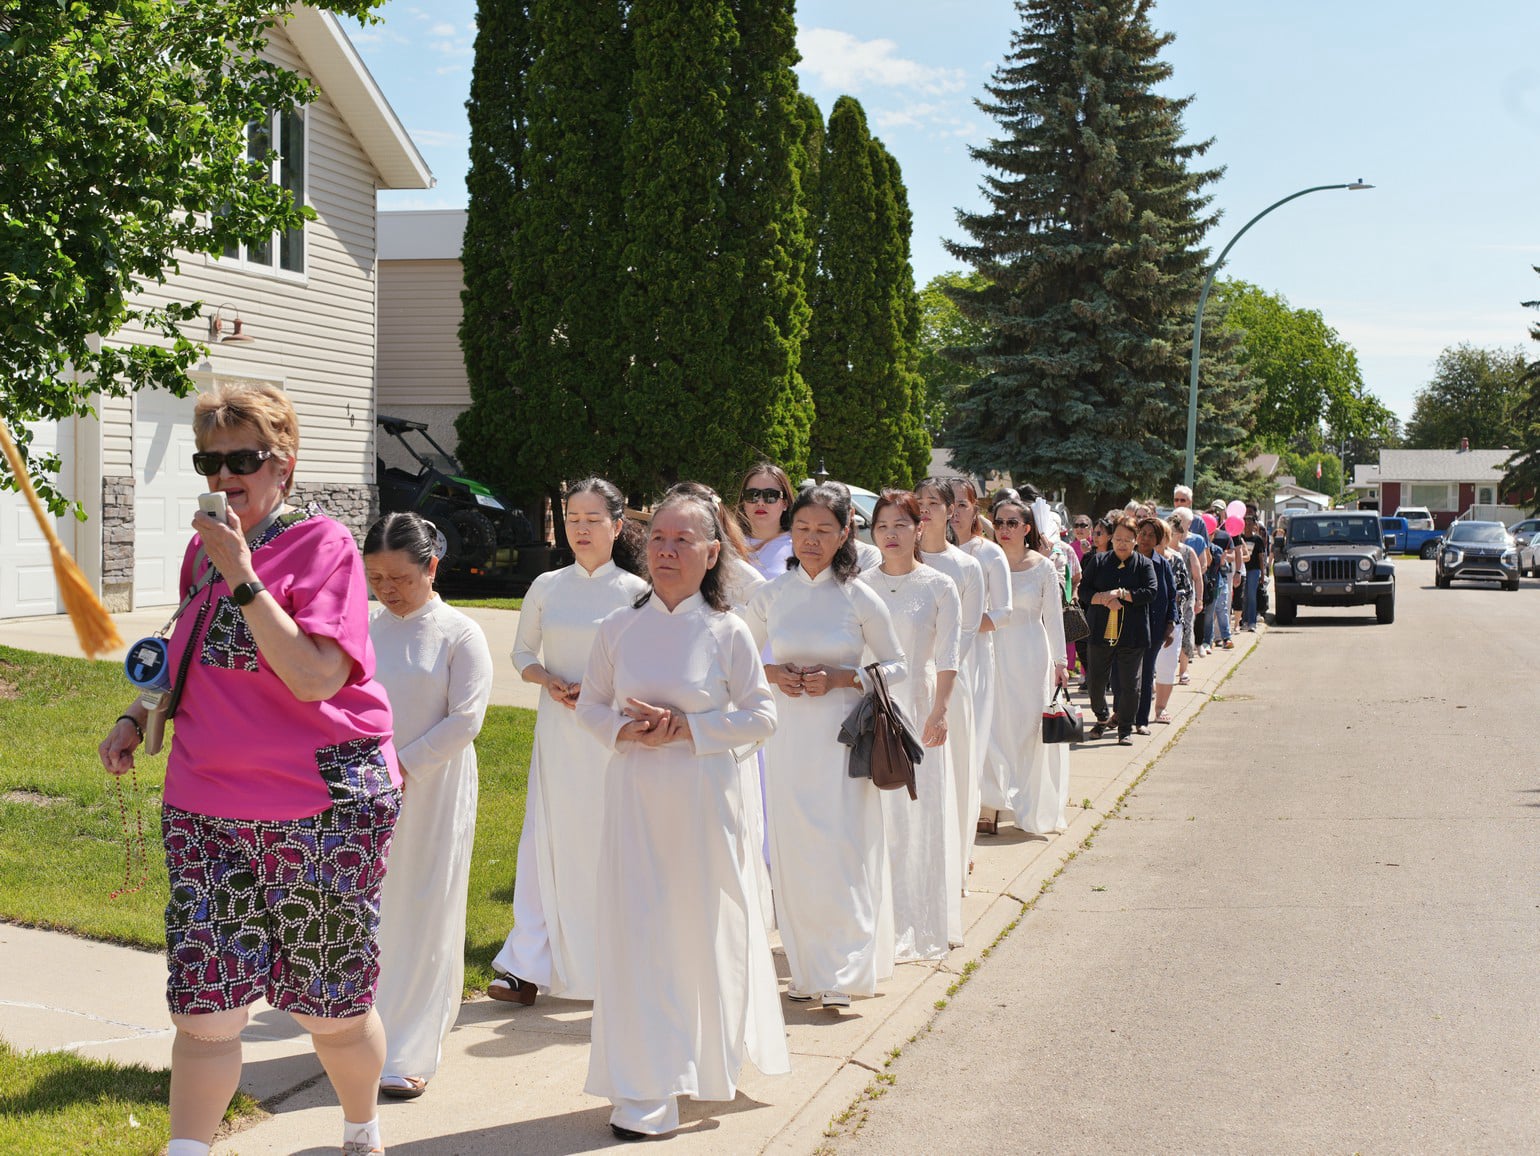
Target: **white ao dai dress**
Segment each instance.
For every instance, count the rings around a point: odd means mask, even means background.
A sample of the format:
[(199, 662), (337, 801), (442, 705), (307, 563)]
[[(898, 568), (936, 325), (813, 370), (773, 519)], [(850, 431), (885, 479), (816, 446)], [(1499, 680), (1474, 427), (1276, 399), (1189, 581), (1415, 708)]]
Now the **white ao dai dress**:
[(963, 943), (961, 901), (966, 885), (979, 812), (987, 736), (979, 731), (974, 711), (975, 645), (985, 605), (984, 575), (980, 562), (956, 546), (950, 544), (940, 553), (922, 553), (922, 561), (953, 580), (961, 602), (959, 669), (950, 712), (948, 744), (954, 791), (953, 828), (949, 841), (949, 938), (955, 947)]
[[(873, 996), (878, 980), (891, 974), (893, 942), (880, 791), (867, 780), (848, 777), (848, 748), (838, 742), (838, 731), (864, 692), (844, 687), (818, 697), (792, 697), (773, 687), (779, 723), (765, 748), (768, 823), (777, 920), (790, 971), (790, 992), (805, 998), (832, 991), (851, 996)], [(768, 642), (771, 662), (860, 669), (866, 651), (881, 664), (891, 689), (906, 677), (906, 664), (887, 609), (871, 588), (857, 579), (837, 582), (831, 566), (812, 578), (798, 567), (761, 588), (749, 605), (748, 622), (760, 647)]]
[[(890, 866), (896, 963), (943, 958), (948, 950), (949, 863), (947, 859), (955, 805), (949, 749), (946, 744), (927, 749), (915, 770), (917, 799), (911, 800), (906, 790), (880, 791)], [(908, 665), (909, 677), (891, 692), (893, 700), (903, 712), (918, 740), (936, 700), (937, 673), (959, 669), (960, 601), (954, 584), (936, 570), (922, 564), (906, 575), (890, 575), (879, 569), (864, 571), (860, 579), (870, 585), (888, 609)]]
[(1064, 662), (1065, 646), (1058, 570), (1045, 558), (1028, 570), (1011, 570), (1014, 608), (1008, 627), (996, 633), (995, 657), (998, 692), (994, 726), (998, 741), (990, 757), (1001, 760), (991, 771), (1005, 784), (1007, 806), (1019, 830), (1042, 834), (1065, 830), (1069, 781), (1068, 744), (1044, 744), (1041, 717), (1052, 692), (1055, 662)]
[(379, 939), (381, 971), (375, 1005), (386, 1028), (387, 1050), (383, 1075), (429, 1079), (437, 1072), (443, 1042), (452, 1028), (462, 1002), (467, 895), (478, 798), (478, 775), (474, 740), (481, 728), (492, 688), (493, 664), (484, 632), (473, 620), (433, 596), (422, 608), (399, 617), (381, 606), (371, 611), (370, 634), (376, 657), (376, 675), (389, 696), (405, 795), (390, 850), (390, 868), (382, 888)]
[[(587, 1091), (613, 1100), (615, 1125), (650, 1134), (668, 1133), (678, 1127), (676, 1096), (732, 1101), (745, 1055), (767, 1075), (790, 1071), (771, 946), (757, 905), (752, 858), (757, 852), (746, 838), (741, 754), (775, 729), (776, 712), (756, 646), (742, 619), (711, 609), (697, 593), (670, 612), (655, 593), (642, 608), (618, 610), (600, 626), (579, 699), (577, 715), (594, 740), (610, 750), (598, 883), (598, 975)], [(617, 741), (630, 697), (686, 714), (694, 741), (654, 747)]]
[(996, 630), (977, 635), (968, 663), (968, 677), (974, 692), (974, 725), (981, 757), (981, 806), (986, 809), (1006, 809), (1005, 786), (994, 772), (1000, 761), (989, 757), (990, 747), (995, 741), (993, 724), (996, 698), (994, 646), (995, 632), (1007, 624), (1013, 612), (1013, 604), (1009, 564), (1002, 549), (995, 543), (978, 534), (958, 547), (979, 561), (984, 581), (984, 611)]
[[(568, 999), (591, 1000), (595, 989), (595, 914), (598, 853), (594, 835), (602, 823), (605, 770), (610, 754), (583, 729), (573, 711), (542, 692), (537, 713), (513, 903), (514, 926), (493, 964), (497, 971), (537, 984), (542, 992)], [(599, 623), (615, 610), (631, 604), (647, 586), (645, 580), (607, 561), (591, 573), (578, 564), (537, 576), (523, 600), (512, 661), (520, 672), (536, 661), (565, 682), (581, 681)]]

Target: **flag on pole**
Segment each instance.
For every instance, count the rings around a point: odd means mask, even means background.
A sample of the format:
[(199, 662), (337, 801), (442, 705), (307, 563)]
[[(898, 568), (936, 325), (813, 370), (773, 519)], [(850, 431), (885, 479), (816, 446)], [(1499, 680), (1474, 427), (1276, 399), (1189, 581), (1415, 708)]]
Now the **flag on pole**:
[(1322, 476), (1322, 462), (1318, 459), (1315, 466), (1315, 476), (1317, 480), (1320, 480)]

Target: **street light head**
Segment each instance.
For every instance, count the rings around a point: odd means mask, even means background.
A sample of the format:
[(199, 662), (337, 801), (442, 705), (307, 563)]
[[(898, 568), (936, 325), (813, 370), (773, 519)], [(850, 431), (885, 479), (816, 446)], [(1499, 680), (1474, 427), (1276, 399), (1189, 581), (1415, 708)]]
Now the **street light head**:
[(1366, 183), (1360, 177), (1358, 180), (1345, 186), (1349, 191), (1354, 191), (1370, 189), (1374, 188), (1374, 185)]

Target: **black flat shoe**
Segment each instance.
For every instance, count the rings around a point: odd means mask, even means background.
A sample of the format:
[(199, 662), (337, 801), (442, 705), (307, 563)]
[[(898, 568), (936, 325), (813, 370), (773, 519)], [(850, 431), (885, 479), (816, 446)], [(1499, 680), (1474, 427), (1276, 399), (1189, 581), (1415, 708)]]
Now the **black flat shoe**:
[(619, 1139), (626, 1142), (644, 1141), (647, 1137), (645, 1133), (625, 1128), (611, 1122), (610, 1126), (614, 1135)]

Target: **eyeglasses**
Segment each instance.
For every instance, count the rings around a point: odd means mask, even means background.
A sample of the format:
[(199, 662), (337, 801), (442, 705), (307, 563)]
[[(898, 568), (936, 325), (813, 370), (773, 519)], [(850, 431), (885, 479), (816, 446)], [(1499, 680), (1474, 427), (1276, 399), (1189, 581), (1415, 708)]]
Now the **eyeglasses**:
[(1092, 524), (1088, 521), (1078, 521), (1072, 524), (1074, 529), (1090, 529)]
[(747, 488), (742, 491), (742, 498), (745, 503), (752, 504), (759, 502), (766, 504), (772, 504), (785, 500), (784, 492), (777, 488)]
[(227, 453), (213, 452), (197, 452), (192, 455), (193, 468), (200, 476), (215, 476), (223, 467), (233, 475), (242, 476), (253, 474), (273, 455), (270, 450), (238, 450)]
[(1025, 521), (1017, 519), (1001, 519), (994, 523), (997, 529), (1001, 528), (1009, 530), (1014, 530), (1022, 527), (1027, 524)]

